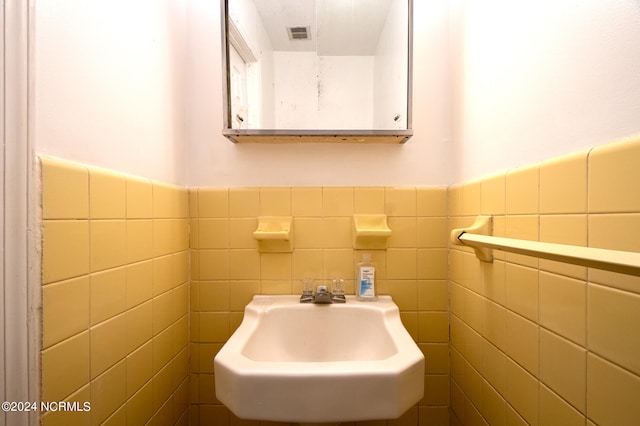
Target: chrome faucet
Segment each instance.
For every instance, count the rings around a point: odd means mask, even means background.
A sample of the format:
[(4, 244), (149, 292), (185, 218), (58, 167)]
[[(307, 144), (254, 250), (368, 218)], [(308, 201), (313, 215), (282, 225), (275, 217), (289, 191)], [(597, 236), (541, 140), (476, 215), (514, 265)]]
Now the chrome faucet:
[(316, 291), (314, 297), (313, 303), (320, 304), (332, 303), (331, 294), (328, 289), (327, 286), (322, 285), (318, 285), (320, 286), (317, 286)]
[(318, 285), (314, 294), (311, 288), (311, 280), (305, 279), (303, 292), (300, 298), (300, 303), (328, 304), (335, 303), (345, 303), (346, 299), (344, 295), (343, 279), (337, 278), (333, 280), (333, 291), (330, 291), (326, 285)]

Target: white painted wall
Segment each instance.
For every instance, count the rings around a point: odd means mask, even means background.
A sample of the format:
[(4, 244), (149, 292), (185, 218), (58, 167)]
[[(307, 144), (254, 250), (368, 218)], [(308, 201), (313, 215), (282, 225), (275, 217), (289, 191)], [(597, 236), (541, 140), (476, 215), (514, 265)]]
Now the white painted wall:
[(317, 75), (317, 57), (315, 52), (295, 52), (277, 51), (273, 53), (274, 63), (274, 104), (270, 107), (274, 110), (275, 128), (290, 129), (318, 129), (318, 98)]
[[(235, 24), (243, 38), (256, 58), (259, 59), (264, 51), (273, 51), (271, 42), (253, 0), (234, 0), (229, 2), (228, 7), (228, 13), (231, 20)], [(221, 6), (217, 2), (213, 2), (219, 7)]]
[(222, 137), (222, 67), (220, 61), (220, 12), (218, 2), (206, 0), (190, 0), (188, 18), (189, 41), (187, 126), (189, 175), (187, 183), (191, 186), (321, 185), (431, 185), (448, 184), (452, 178), (450, 132), (451, 128), (449, 55), (448, 42), (448, 0), (414, 1), (415, 22), (414, 59), (414, 136), (405, 145), (311, 144), (286, 144), (280, 145), (234, 144)]
[(318, 121), (320, 129), (367, 129), (372, 127), (373, 121), (374, 86), (373, 79), (373, 56), (318, 56), (318, 85), (317, 89), (318, 105)]
[[(385, 25), (380, 35), (374, 58), (374, 129), (403, 129), (407, 127), (407, 92), (397, 89), (403, 87), (407, 87), (408, 82), (406, 73), (408, 42), (407, 34), (408, 28), (406, 19), (408, 6), (408, 1), (392, 1)], [(401, 117), (397, 122), (393, 119), (398, 113)]]
[(461, 182), (588, 147), (603, 144), (640, 131), (640, 3), (636, 0), (543, 0), (532, 2), (505, 0), (453, 0), (456, 31), (460, 32), (456, 42), (453, 68), (456, 72), (455, 173), (454, 182)]
[[(636, 0), (542, 0), (531, 4), (504, 0), (460, 0), (414, 1), (414, 137), (402, 146), (366, 145), (235, 145), (222, 137), (222, 66), (220, 60), (220, 8), (218, 2), (206, 0), (156, 0), (89, 2), (82, 0), (38, 0), (33, 3), (33, 141), (38, 152), (171, 182), (192, 185), (433, 185), (460, 182), (614, 140), (640, 131), (640, 5)], [(449, 7), (453, 10), (454, 25), (450, 34)]]
[(270, 107), (275, 113), (275, 129), (370, 129), (373, 124), (373, 56), (318, 56), (316, 52), (296, 51), (277, 51), (272, 53), (274, 58), (274, 102)]
[(34, 139), (37, 152), (178, 184), (186, 183), (186, 156), (184, 108), (186, 17), (186, 0), (122, 0), (100, 1), (72, 0), (38, 0), (33, 2), (34, 84)]

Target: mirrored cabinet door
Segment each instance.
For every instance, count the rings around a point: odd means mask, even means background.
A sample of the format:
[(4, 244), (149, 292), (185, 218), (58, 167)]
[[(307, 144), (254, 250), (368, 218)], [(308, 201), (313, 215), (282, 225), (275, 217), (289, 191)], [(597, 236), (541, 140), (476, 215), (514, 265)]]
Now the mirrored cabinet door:
[(405, 0), (222, 0), (223, 32), (223, 59), (225, 74), (225, 136), (236, 142), (359, 142), (404, 143), (411, 135), (412, 1)]

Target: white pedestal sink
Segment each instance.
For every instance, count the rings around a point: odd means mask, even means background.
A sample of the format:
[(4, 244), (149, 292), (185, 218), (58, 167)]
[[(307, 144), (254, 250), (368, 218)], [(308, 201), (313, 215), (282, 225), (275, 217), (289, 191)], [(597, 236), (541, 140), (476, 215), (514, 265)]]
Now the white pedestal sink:
[(380, 296), (376, 302), (360, 302), (348, 295), (346, 303), (322, 305), (300, 304), (298, 296), (255, 296), (246, 307), (243, 322), (214, 359), (216, 396), (224, 404), (239, 418), (268, 421), (311, 423), (356, 421), (397, 418), (422, 398), (424, 382), (424, 356), (401, 323), (398, 309), (389, 296)]

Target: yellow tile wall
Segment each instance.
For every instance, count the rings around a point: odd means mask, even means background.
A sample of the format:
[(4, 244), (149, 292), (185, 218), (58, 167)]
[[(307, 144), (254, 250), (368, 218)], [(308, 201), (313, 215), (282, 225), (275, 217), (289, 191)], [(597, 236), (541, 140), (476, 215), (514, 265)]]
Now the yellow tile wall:
[[(636, 401), (640, 394), (640, 278), (495, 251), (493, 264), (479, 263), (469, 249), (448, 246), (448, 229), (469, 225), (477, 214), (494, 214), (494, 235), (640, 252), (635, 230), (640, 230), (640, 139), (629, 139), (451, 187), (339, 187), (203, 188), (183, 189), (52, 158), (42, 158), (43, 202), (43, 299), (42, 400), (91, 401), (92, 412), (75, 414), (48, 413), (43, 424), (142, 424), (150, 420), (157, 423), (234, 425), (240, 421), (215, 399), (213, 358), (241, 321), (244, 307), (254, 294), (299, 294), (303, 277), (346, 279), (347, 291), (353, 292), (354, 265), (361, 253), (351, 247), (351, 222), (353, 213), (386, 213), (393, 232), (387, 251), (374, 251), (381, 294), (391, 294), (400, 308), (404, 324), (426, 355), (425, 398), (400, 419), (375, 423), (392, 425), (555, 424), (633, 424), (640, 414)], [(259, 215), (286, 215), (294, 218), (295, 250), (291, 253), (259, 253), (253, 235)]]
[[(637, 425), (640, 410), (640, 278), (494, 251), (494, 263), (480, 263), (469, 249), (452, 245), (450, 249), (451, 425), (505, 424), (556, 425)], [(495, 235), (567, 244), (640, 252), (640, 137), (617, 142), (466, 183), (450, 187), (449, 215), (452, 228), (470, 225), (477, 214), (494, 214)]]
[[(447, 189), (443, 187), (280, 187), (276, 188), (195, 188), (190, 190), (191, 228), (191, 424), (234, 425), (240, 421), (215, 399), (213, 357), (241, 322), (244, 308), (254, 294), (301, 294), (301, 280), (306, 277), (324, 279), (345, 278), (347, 291), (353, 294), (355, 265), (362, 253), (352, 248), (351, 226), (353, 213), (386, 213), (393, 233), (387, 250), (373, 250), (373, 260), (377, 263), (380, 294), (391, 294), (400, 309), (403, 322), (426, 356), (425, 398), (400, 419), (374, 423), (381, 425), (449, 425), (449, 336), (447, 276)], [(295, 250), (291, 253), (259, 253), (252, 232), (257, 228), (257, 217), (263, 215), (293, 216)], [(241, 422), (248, 425), (258, 425), (258, 422)]]
[(188, 322), (188, 194), (186, 189), (43, 156), (41, 160), (43, 237), (42, 266), (42, 401), (89, 401), (92, 410), (85, 412), (49, 412), (43, 416), (43, 425), (97, 424), (188, 424), (189, 359)]

